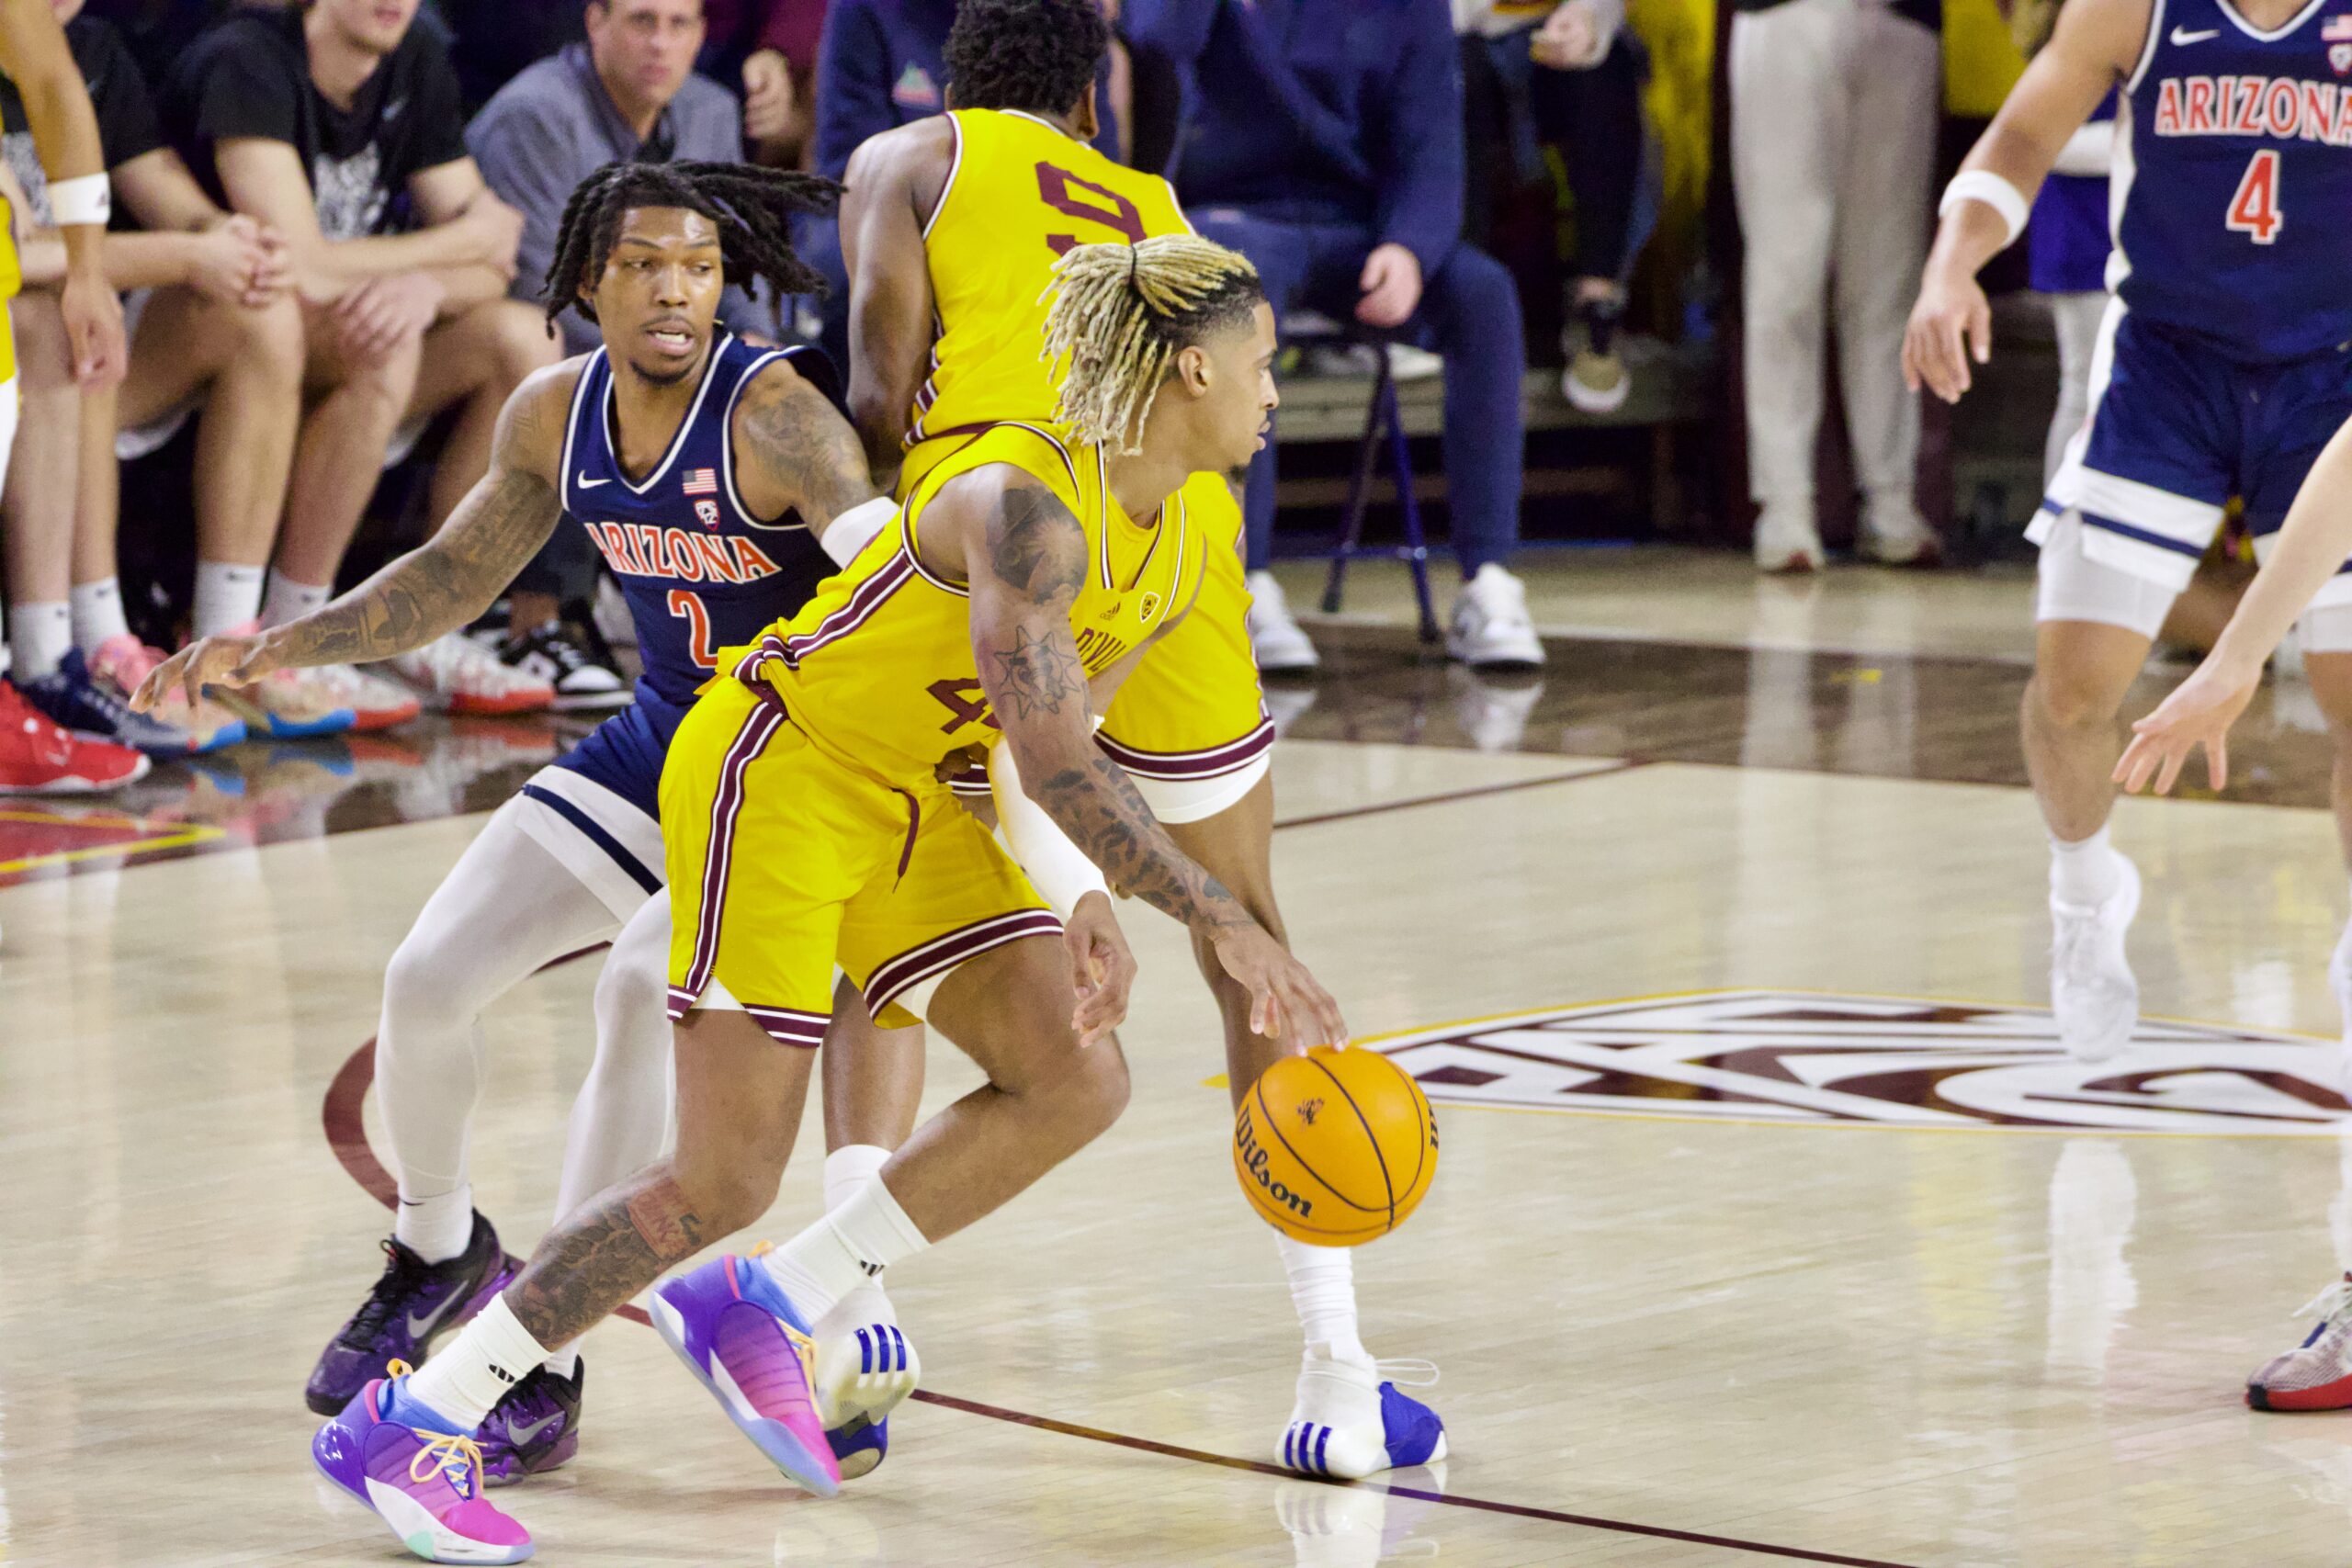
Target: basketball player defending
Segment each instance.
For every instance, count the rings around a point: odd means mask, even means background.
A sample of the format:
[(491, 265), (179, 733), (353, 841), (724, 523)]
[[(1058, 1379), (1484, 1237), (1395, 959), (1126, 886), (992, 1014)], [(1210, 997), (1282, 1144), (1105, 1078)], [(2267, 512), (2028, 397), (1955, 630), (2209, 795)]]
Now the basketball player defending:
[[(494, 1230), (473, 1208), (466, 1173), (483, 1008), (549, 960), (610, 937), (660, 889), (663, 856), (656, 795), (664, 754), (722, 644), (741, 642), (801, 606), (835, 567), (811, 536), (872, 494), (857, 438), (828, 396), (833, 372), (816, 350), (758, 351), (713, 327), (723, 279), (761, 277), (784, 294), (813, 287), (784, 235), (789, 212), (831, 205), (831, 182), (729, 164), (614, 164), (584, 181), (569, 202), (548, 285), (550, 318), (576, 299), (602, 326), (605, 347), (537, 374), (509, 401), (500, 427), (498, 462), (445, 530), (340, 601), (257, 637), (209, 638), (160, 667), (140, 700), (179, 683), (252, 682), (275, 668), (388, 658), (467, 623), (493, 599), (569, 512), (589, 529), (628, 596), (645, 664), (634, 700), (496, 812), (432, 897), (389, 964), (374, 1073), (401, 1199), (382, 1277), (315, 1366), (305, 1397), (331, 1416), (392, 1359), (422, 1361), (428, 1342), (489, 1300), (512, 1275)], [(667, 1134), (669, 1026), (662, 1010), (668, 931), (662, 927), (610, 953), (594, 995), (599, 1052), (574, 1113), (558, 1213), (650, 1163)], [(492, 1480), (558, 1464), (577, 1447), (582, 1371), (570, 1354), (530, 1374), (483, 1432)]]
[[(2268, 560), (2264, 564), (2208, 658), (2155, 711), (2133, 726), (2137, 732), (2114, 771), (2114, 779), (2134, 793), (2148, 786), (2166, 794), (2199, 745), (2207, 750), (2210, 784), (2218, 792), (2227, 784), (2226, 732), (2255, 694), (2264, 666), (2297, 616), (2338, 581), (2346, 557), (2352, 554), (2352, 429), (2338, 433), (2313, 465)], [(2352, 1408), (2352, 1273), (2333, 1282), (2298, 1314), (2319, 1320), (2300, 1345), (2263, 1364), (2247, 1382), (2246, 1402), (2258, 1410), (2313, 1411)]]
[[(854, 156), (842, 208), (844, 258), (852, 282), (850, 403), (877, 477), (895, 470), (900, 498), (990, 421), (1049, 419), (1056, 391), (1039, 354), (1051, 266), (1073, 243), (1192, 231), (1167, 182), (1114, 164), (1095, 151), (1094, 79), (1110, 34), (1095, 0), (963, 0), (945, 45), (951, 112), (873, 137)], [(1242, 513), (1220, 475), (1196, 474), (1181, 491), (1191, 521), (1216, 540), (1198, 604), (1119, 689), (1098, 736), (1178, 848), (1228, 886), (1261, 926), (1283, 938), (1271, 879), (1272, 727), (1264, 711), (1245, 620), (1249, 601), (1238, 549)], [(1293, 1413), (1276, 1450), (1285, 1466), (1348, 1479), (1443, 1456), (1443, 1427), (1435, 1414), (1385, 1382), (1359, 1337), (1351, 1251), (1275, 1236), (1307, 1343)], [(878, 1168), (912, 1128), (924, 1072), (922, 1036), (910, 1031), (871, 1034), (825, 1055), (829, 1207)], [(1285, 1046), (1250, 1030), (1249, 996), (1226, 972), (1207, 941), (1195, 941), (1196, 957), (1224, 1015), (1230, 1089), (1237, 1101)], [(902, 1359), (910, 1355), (878, 1278), (857, 1292), (846, 1323)], [(1011, 844), (1039, 886), (1064, 909), (1047, 866), (1074, 861), (1083, 889), (1091, 864), (1015, 830)], [(887, 1448), (886, 1427), (834, 1433), (845, 1477), (869, 1470)], [(991, 765), (1009, 829), (1025, 814), (1000, 746)], [(844, 1007), (835, 1038), (865, 1022), (862, 1010)], [(856, 1354), (826, 1355), (829, 1370), (858, 1367)]]
[[(2052, 841), (2052, 1011), (2065, 1048), (2086, 1062), (2110, 1057), (2129, 1042), (2139, 1007), (2125, 937), (2140, 900), (2139, 873), (2108, 840), (2119, 709), (2171, 604), (2219, 528), (2225, 502), (2241, 495), (2258, 551), (2266, 554), (2315, 458), (2352, 410), (2352, 0), (2068, 0), (2049, 45), (2034, 59), (1951, 186), (1903, 351), (1908, 378), (1952, 401), (1990, 353), (1988, 305), (1973, 274), (2023, 227), (2027, 202), (2063, 147), (2109, 89), (2120, 85), (2109, 279), (2116, 289), (2093, 356), (2089, 417), (2071, 443), (2030, 535), (2040, 543), (2036, 670), (2021, 707), (2024, 753)], [(2335, 743), (2338, 830), (2352, 846), (2352, 576), (2333, 576), (2302, 615), (2308, 673)], [(2329, 969), (2352, 1031), (2352, 928)]]
[(1187, 476), (1247, 461), (1274, 404), (1272, 315), (1245, 259), (1190, 235), (1076, 248), (1060, 264), (1050, 341), (1070, 360), (1058, 425), (997, 424), (933, 468), (888, 529), (797, 615), (734, 649), (675, 736), (661, 788), (673, 928), (668, 1009), (676, 1023), (677, 1135), (674, 1152), (560, 1220), (512, 1285), (420, 1371), (370, 1383), (315, 1438), (314, 1456), (422, 1554), (473, 1562), (519, 1562), (529, 1539), (473, 1490), (476, 1427), (515, 1379), (705, 1245), (758, 1218), (773, 1201), (797, 1128), (840, 965), (886, 1024), (917, 1013), (972, 1055), (989, 1080), (928, 1122), (849, 1200), (773, 1254), (722, 1257), (657, 1285), (651, 1320), (729, 1417), (788, 1478), (820, 1496), (838, 1490), (839, 1469), (812, 1402), (810, 1325), (865, 1279), (993, 1211), (1109, 1126), (1127, 1098), (1126, 1067), (1107, 1025), (1125, 1010), (1124, 955), (1102, 899), (1088, 899), (1068, 936), (1014, 863), (936, 777), (941, 763), (1003, 730), (1032, 796), (1110, 878), (1201, 932), (1250, 996), (1258, 1032), (1303, 1043), (1345, 1035), (1332, 999), (1220, 883), (1177, 850), (1118, 766), (1093, 745), (1091, 678), (1114, 682), (1194, 602), (1212, 540), (1186, 523), (1177, 492)]

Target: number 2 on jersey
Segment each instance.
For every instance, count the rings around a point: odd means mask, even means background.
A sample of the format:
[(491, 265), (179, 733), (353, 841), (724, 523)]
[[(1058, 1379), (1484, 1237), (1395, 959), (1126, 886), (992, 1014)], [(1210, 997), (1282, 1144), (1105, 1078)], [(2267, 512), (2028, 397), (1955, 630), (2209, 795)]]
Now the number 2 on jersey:
[(704, 670), (715, 670), (717, 650), (712, 645), (711, 627), (707, 611), (697, 594), (684, 589), (672, 589), (666, 604), (673, 617), (684, 616), (688, 622), (690, 656), (696, 666)]
[(2230, 202), (2225, 222), (2229, 231), (2246, 233), (2256, 244), (2272, 244), (2284, 222), (2278, 203), (2279, 161), (2278, 150), (2265, 148), (2255, 152)]
[[(1132, 245), (1146, 238), (1141, 214), (1133, 203), (1121, 194), (1089, 181), (1059, 166), (1042, 162), (1035, 164), (1040, 199), (1054, 209), (1114, 231)], [(1046, 242), (1057, 256), (1063, 255), (1080, 242), (1069, 234), (1048, 234)]]

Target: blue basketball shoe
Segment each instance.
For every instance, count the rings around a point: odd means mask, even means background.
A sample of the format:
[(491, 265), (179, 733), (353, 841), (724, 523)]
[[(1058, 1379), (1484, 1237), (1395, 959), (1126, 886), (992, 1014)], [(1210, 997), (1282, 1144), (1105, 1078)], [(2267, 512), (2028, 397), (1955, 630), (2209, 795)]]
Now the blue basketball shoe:
[(789, 1480), (818, 1497), (838, 1495), (841, 1469), (826, 1439), (812, 1394), (814, 1348), (805, 1318), (758, 1258), (729, 1255), (657, 1285), (649, 1304), (653, 1326), (739, 1427)]
[(312, 1441), (313, 1461), (322, 1472), (376, 1514), (412, 1553), (433, 1562), (512, 1565), (530, 1558), (535, 1548), (527, 1530), (482, 1497), (482, 1454), (472, 1435), (452, 1430), (445, 1417), (406, 1395), (406, 1363), (390, 1362), (393, 1377), (368, 1382), (345, 1408), (320, 1427)]
[(1444, 1428), (1436, 1412), (1399, 1390), (1395, 1380), (1402, 1377), (1409, 1387), (1430, 1387), (1438, 1381), (1435, 1365), (1419, 1360), (1351, 1361), (1320, 1356), (1309, 1351), (1303, 1363), (1294, 1411), (1278, 1450), (1279, 1463), (1304, 1474), (1356, 1481), (1384, 1470), (1435, 1462), (1448, 1454)]

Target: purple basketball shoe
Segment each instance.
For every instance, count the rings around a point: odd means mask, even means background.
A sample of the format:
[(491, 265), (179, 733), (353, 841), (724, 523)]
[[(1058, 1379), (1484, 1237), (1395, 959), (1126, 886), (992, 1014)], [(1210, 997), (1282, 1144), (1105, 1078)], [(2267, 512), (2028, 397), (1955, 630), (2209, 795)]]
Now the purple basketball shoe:
[(503, 1486), (560, 1466), (576, 1454), (584, 1382), (584, 1361), (567, 1378), (549, 1371), (544, 1365), (536, 1367), (513, 1387), (486, 1417), (479, 1434), (485, 1485)]
[(1357, 1481), (1384, 1470), (1430, 1463), (1447, 1457), (1444, 1424), (1432, 1409), (1399, 1390), (1397, 1381), (1420, 1388), (1437, 1382), (1436, 1367), (1423, 1360), (1385, 1360), (1365, 1365), (1339, 1361), (1309, 1353), (1303, 1364), (1296, 1404), (1277, 1453), (1283, 1467), (1305, 1474)]
[(727, 1255), (654, 1288), (650, 1316), (662, 1337), (718, 1402), (733, 1422), (789, 1480), (816, 1495), (831, 1498), (839, 1492), (841, 1474), (812, 1395), (814, 1348), (804, 1319), (768, 1270), (753, 1258)]
[[(379, 1516), (413, 1555), (436, 1563), (514, 1564), (532, 1557), (534, 1545), (526, 1530), (481, 1495), (482, 1454), (473, 1437), (447, 1430), (448, 1423), (428, 1408), (405, 1397), (405, 1378), (397, 1376), (368, 1382), (345, 1409), (321, 1427), (312, 1442), (313, 1461), (322, 1472)], [(394, 1363), (395, 1373), (405, 1372), (404, 1363)]]
[(319, 1358), (306, 1389), (306, 1403), (314, 1413), (332, 1416), (344, 1410), (361, 1387), (394, 1359), (421, 1364), (434, 1338), (458, 1326), (484, 1306), (512, 1280), (514, 1271), (489, 1222), (476, 1212), (469, 1245), (458, 1258), (428, 1264), (394, 1237), (382, 1243), (388, 1261), (372, 1292)]

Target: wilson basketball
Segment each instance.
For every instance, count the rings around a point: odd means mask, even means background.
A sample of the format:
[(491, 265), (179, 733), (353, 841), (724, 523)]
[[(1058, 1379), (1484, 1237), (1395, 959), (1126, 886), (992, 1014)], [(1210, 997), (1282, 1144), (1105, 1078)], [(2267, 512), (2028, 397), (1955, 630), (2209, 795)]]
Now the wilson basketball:
[(1284, 1057), (1263, 1072), (1236, 1112), (1234, 1162), (1243, 1191), (1262, 1219), (1297, 1240), (1319, 1246), (1350, 1247), (1376, 1238), (1405, 1222), (1426, 1193), (1437, 1165), (1438, 1139), (1430, 1106), (1416, 1082), (1387, 1057), (1371, 1050), (1317, 1046), (1302, 1056)]

